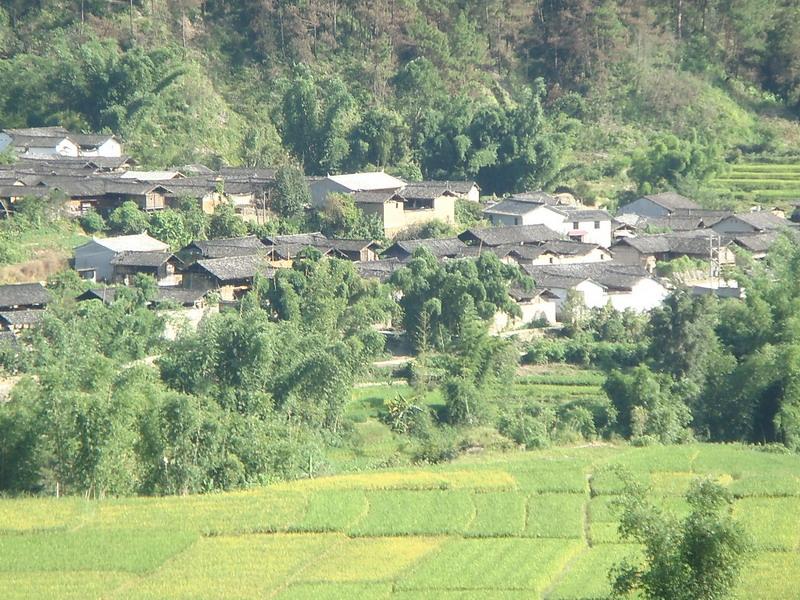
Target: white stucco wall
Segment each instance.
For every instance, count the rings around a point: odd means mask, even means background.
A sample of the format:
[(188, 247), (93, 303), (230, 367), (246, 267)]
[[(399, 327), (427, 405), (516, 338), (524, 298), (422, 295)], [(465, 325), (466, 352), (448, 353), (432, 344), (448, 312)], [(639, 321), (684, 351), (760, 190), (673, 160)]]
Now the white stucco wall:
[(626, 309), (631, 309), (636, 312), (645, 312), (661, 305), (664, 299), (668, 295), (668, 291), (663, 285), (652, 279), (645, 278), (639, 281), (630, 292), (609, 292), (608, 297), (612, 305), (616, 310), (623, 311)]

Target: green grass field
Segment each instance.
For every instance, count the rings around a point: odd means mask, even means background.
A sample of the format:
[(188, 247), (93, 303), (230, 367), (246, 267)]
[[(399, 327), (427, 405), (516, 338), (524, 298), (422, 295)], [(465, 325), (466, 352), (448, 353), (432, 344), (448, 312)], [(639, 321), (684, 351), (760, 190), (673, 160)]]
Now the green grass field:
[(713, 189), (720, 197), (734, 199), (744, 205), (751, 204), (766, 203), (786, 207), (792, 202), (800, 200), (800, 163), (738, 163), (730, 166), (729, 170), (715, 178), (710, 182)]
[(800, 585), (800, 463), (795, 456), (769, 454), (741, 446), (698, 445), (646, 448), (600, 445), (542, 451), (469, 456), (444, 466), (357, 473), (281, 484), (240, 492), (191, 497), (117, 499), (93, 501), (78, 499), (0, 499), (0, 598), (107, 599), (309, 598), (466, 599), (493, 598), (602, 599), (609, 593), (608, 570), (622, 559), (638, 560), (640, 547), (621, 542), (617, 533), (616, 498), (622, 488), (613, 466), (622, 464), (651, 489), (652, 499), (663, 509), (681, 516), (688, 509), (681, 495), (695, 476), (711, 476), (736, 494), (734, 513), (748, 531), (755, 548), (738, 588), (740, 598), (796, 599)]

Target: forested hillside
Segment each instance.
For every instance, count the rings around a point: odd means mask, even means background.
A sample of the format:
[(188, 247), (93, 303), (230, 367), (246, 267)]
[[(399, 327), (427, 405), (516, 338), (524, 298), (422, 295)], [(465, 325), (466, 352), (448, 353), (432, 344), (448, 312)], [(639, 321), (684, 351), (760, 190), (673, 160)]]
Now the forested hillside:
[(713, 201), (719, 199), (699, 184), (741, 153), (763, 156), (792, 155), (799, 135), (794, 120), (800, 109), (800, 0), (571, 0), (566, 2), (515, 0), (135, 0), (111, 3), (104, 0), (2, 0), (0, 6), (0, 123), (5, 127), (59, 124), (78, 130), (111, 131), (123, 137), (134, 156), (144, 165), (163, 166), (193, 162), (271, 165), (297, 160), (309, 175), (382, 166), (409, 178), (475, 178), (488, 194), (540, 187), (566, 186), (588, 201), (630, 189), (677, 187)]

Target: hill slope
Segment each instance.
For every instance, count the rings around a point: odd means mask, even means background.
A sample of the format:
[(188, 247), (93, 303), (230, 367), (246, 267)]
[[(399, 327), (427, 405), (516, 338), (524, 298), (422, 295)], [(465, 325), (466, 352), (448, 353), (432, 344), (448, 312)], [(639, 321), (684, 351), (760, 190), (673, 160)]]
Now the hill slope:
[(656, 448), (594, 447), (555, 450), (500, 457), (472, 457), (444, 467), (351, 475), (277, 485), (246, 492), (181, 498), (112, 500), (92, 503), (75, 498), (7, 500), (0, 501), (0, 595), (4, 598), (283, 598), (547, 598), (572, 599), (601, 598), (608, 592), (607, 571), (615, 561), (638, 554), (635, 546), (618, 543), (612, 499), (621, 487), (608, 466), (622, 463), (652, 487), (651, 495), (661, 505), (680, 514), (685, 508), (681, 495), (693, 477), (707, 473), (727, 485), (736, 496), (735, 512), (753, 538), (757, 549), (740, 586), (741, 597), (786, 598), (795, 594), (800, 582), (800, 521), (800, 470), (795, 457), (768, 454), (736, 446), (694, 445)]

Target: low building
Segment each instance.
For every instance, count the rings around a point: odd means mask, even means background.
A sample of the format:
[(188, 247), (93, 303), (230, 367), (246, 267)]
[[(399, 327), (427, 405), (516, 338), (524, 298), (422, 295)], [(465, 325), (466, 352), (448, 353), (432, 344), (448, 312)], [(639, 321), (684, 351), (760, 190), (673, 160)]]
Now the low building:
[(509, 245), (539, 245), (545, 242), (564, 239), (563, 235), (544, 225), (522, 225), (516, 226), (477, 228), (470, 228), (457, 237), (468, 245), (483, 247), (495, 247)]
[(374, 172), (357, 173), (338, 175), (333, 175), (313, 180), (310, 185), (313, 206), (320, 208), (325, 206), (329, 195), (334, 193), (351, 194), (358, 192), (383, 192), (389, 197), (407, 185), (403, 180), (394, 177), (382, 171)]
[(407, 265), (395, 258), (381, 259), (376, 261), (356, 262), (355, 267), (358, 273), (365, 279), (377, 279), (382, 283), (386, 283), (394, 272)]
[(608, 263), (593, 263), (577, 265), (551, 265), (543, 266), (525, 265), (524, 270), (533, 278), (537, 288), (547, 289), (558, 297), (557, 306), (560, 317), (570, 289), (579, 293), (587, 307), (593, 308), (603, 307), (610, 303), (613, 308), (619, 311), (630, 309), (636, 312), (646, 312), (660, 305), (669, 292), (666, 287), (641, 267)]
[(411, 259), (415, 251), (419, 248), (424, 247), (438, 259), (449, 258), (459, 258), (471, 255), (469, 247), (458, 238), (447, 238), (443, 239), (428, 239), (406, 240), (397, 241), (386, 249), (381, 255), (381, 259), (389, 259), (394, 258), (404, 262)]
[(116, 258), (127, 253), (166, 253), (169, 249), (168, 245), (145, 234), (132, 235), (103, 238), (95, 238), (75, 249), (74, 269), (85, 279), (109, 282), (113, 281), (115, 265), (111, 262)]
[(25, 283), (21, 284), (14, 284), (0, 285), (0, 311), (6, 312), (20, 310), (36, 310), (45, 308), (50, 301), (51, 297), (49, 291), (39, 283)]
[(131, 284), (135, 275), (148, 275), (153, 277), (159, 286), (178, 286), (181, 282), (181, 275), (176, 272), (176, 258), (168, 251), (154, 251), (150, 252), (123, 252), (114, 257), (110, 262), (112, 266), (112, 282), (127, 285)]
[(736, 261), (736, 257), (731, 248), (731, 240), (721, 240), (720, 235), (711, 230), (699, 230), (692, 232), (659, 234), (620, 239), (612, 248), (615, 262), (623, 264), (640, 266), (652, 273), (655, 269), (657, 262), (673, 260), (682, 257), (686, 257), (707, 262), (714, 260), (718, 262), (720, 266), (733, 265)]
[(183, 287), (193, 290), (217, 290), (224, 301), (232, 301), (240, 299), (252, 286), (254, 278), (258, 275), (268, 278), (274, 278), (275, 269), (265, 257), (254, 255), (210, 259), (200, 259), (183, 271)]
[(534, 289), (530, 291), (525, 291), (517, 287), (513, 287), (509, 290), (509, 294), (521, 311), (521, 316), (513, 317), (502, 311), (496, 313), (490, 325), (490, 332), (496, 333), (525, 326), (538, 321), (545, 321), (549, 326), (557, 323), (557, 307), (558, 297), (547, 289)]
[(6, 331), (17, 333), (24, 330), (34, 328), (44, 319), (45, 309), (26, 309), (24, 310), (0, 311), (0, 328)]
[(619, 214), (636, 214), (645, 217), (650, 217), (657, 218), (670, 216), (679, 211), (694, 209), (701, 209), (701, 206), (689, 199), (681, 195), (674, 192), (663, 193), (647, 195), (640, 198), (620, 207)]
[(754, 233), (761, 233), (779, 230), (789, 226), (790, 222), (768, 211), (753, 211), (755, 212), (739, 213), (722, 219), (713, 225), (712, 229), (718, 233), (723, 234)]

